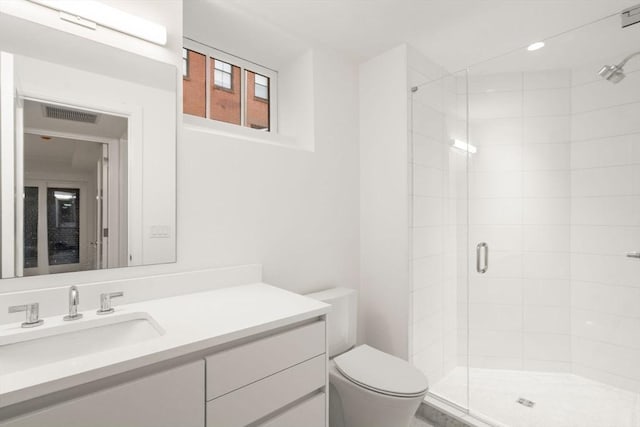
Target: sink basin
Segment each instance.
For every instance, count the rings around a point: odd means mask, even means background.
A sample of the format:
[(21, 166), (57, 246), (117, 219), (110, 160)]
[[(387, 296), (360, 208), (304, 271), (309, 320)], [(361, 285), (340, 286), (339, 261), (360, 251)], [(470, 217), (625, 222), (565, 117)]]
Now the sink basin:
[(131, 313), (113, 314), (102, 317), (87, 318), (71, 322), (61, 322), (51, 325), (45, 324), (34, 329), (8, 331), (0, 335), (0, 375), (21, 371), (72, 358), (114, 349), (150, 340), (159, 337), (164, 334), (163, 330), (151, 316), (143, 312)]

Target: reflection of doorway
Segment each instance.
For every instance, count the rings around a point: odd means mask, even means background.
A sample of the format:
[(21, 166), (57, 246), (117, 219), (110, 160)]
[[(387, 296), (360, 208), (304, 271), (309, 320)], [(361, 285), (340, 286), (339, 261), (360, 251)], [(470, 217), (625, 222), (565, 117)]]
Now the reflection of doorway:
[(31, 100), (24, 100), (24, 134), (22, 143), (24, 156), (24, 188), (21, 218), (23, 234), (22, 245), (17, 252), (17, 275), (34, 275), (105, 268), (121, 266), (121, 252), (127, 248), (126, 232), (127, 228), (126, 169), (126, 152), (127, 118), (42, 103)]
[(74, 271), (87, 269), (89, 254), (86, 243), (88, 233), (87, 208), (87, 185), (83, 182), (51, 182), (30, 180), (25, 182), (24, 201), (24, 276)]

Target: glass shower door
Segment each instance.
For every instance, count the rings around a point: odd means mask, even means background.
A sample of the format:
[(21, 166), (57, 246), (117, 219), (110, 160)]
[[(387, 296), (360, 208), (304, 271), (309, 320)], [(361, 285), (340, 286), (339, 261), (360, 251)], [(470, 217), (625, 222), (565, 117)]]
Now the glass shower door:
[(468, 164), (469, 200), (468, 365), (469, 411), (478, 417), (512, 426), (638, 426), (640, 379), (640, 261), (626, 253), (640, 251), (640, 60), (632, 58), (625, 66), (626, 78), (616, 83), (598, 75), (604, 64), (617, 64), (639, 49), (640, 25), (622, 29), (617, 15), (549, 39), (541, 50), (529, 51), (526, 47), (469, 69), (468, 118), (470, 151)]
[(430, 384), (430, 396), (448, 401), (465, 410), (467, 406), (467, 345), (466, 318), (467, 270), (467, 163), (469, 152), (453, 146), (467, 140), (466, 111), (466, 71), (417, 85), (411, 93), (411, 134), (409, 150), (411, 193), (411, 225), (412, 255), (411, 259), (412, 281), (412, 324), (411, 357), (414, 364), (426, 374)]

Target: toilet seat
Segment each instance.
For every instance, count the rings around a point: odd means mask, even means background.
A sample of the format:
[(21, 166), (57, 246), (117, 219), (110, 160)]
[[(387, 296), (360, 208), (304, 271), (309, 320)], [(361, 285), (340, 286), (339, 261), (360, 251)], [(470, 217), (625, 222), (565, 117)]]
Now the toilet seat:
[(406, 361), (366, 345), (361, 345), (333, 359), (337, 369), (342, 375), (354, 383), (371, 391), (395, 397), (416, 397), (426, 393), (428, 386), (427, 378), (421, 372)]

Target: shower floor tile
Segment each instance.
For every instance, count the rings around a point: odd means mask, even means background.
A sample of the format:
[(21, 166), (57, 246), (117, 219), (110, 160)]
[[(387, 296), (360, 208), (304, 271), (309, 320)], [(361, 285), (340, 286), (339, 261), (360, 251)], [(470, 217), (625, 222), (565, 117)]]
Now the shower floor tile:
[[(470, 387), (469, 396), (471, 412), (503, 425), (513, 427), (640, 427), (640, 395), (568, 373), (553, 373), (484, 369), (471, 368), (469, 375)], [(448, 400), (460, 403), (467, 401), (467, 373), (465, 367), (457, 367), (444, 378), (431, 387), (431, 392)], [(529, 407), (517, 402), (521, 398), (534, 402), (533, 406)]]

